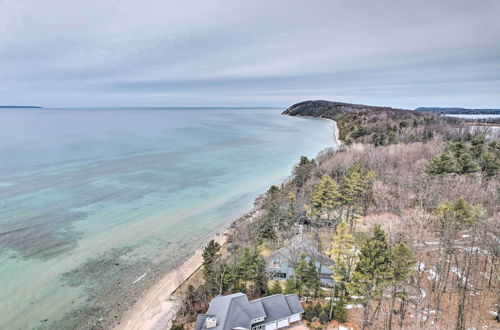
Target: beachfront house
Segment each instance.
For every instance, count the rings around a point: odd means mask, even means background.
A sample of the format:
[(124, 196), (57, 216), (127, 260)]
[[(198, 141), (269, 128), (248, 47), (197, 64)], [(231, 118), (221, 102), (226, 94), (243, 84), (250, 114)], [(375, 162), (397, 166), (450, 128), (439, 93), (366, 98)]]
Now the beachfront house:
[(301, 320), (304, 311), (300, 303), (297, 295), (293, 294), (286, 295), (278, 294), (249, 301), (247, 296), (241, 292), (229, 295), (215, 297), (211, 302), (207, 313), (198, 315), (195, 330), (203, 330), (207, 329), (216, 330), (228, 330), (232, 329), (251, 330), (273, 330), (289, 326), (290, 324)]
[[(282, 280), (284, 281), (295, 277), (295, 263), (290, 256), (282, 251), (277, 251), (267, 258), (268, 263), (267, 268), (270, 280)], [(314, 260), (316, 267), (319, 271), (320, 283), (325, 286), (329, 286), (330, 287), (334, 285), (334, 282), (332, 277), (333, 273), (329, 267), (332, 263), (325, 260)], [(309, 261), (310, 256), (306, 256), (306, 261)]]
[(321, 252), (318, 250), (314, 241), (300, 234), (291, 238), (287, 245), (271, 253), (266, 259), (268, 273), (271, 280), (287, 280), (295, 277), (295, 266), (301, 254), (305, 254), (307, 263), (312, 257), (313, 259), (319, 274), (321, 284), (325, 286), (333, 286), (334, 283), (332, 277), (333, 273), (330, 268), (333, 264), (331, 260)]

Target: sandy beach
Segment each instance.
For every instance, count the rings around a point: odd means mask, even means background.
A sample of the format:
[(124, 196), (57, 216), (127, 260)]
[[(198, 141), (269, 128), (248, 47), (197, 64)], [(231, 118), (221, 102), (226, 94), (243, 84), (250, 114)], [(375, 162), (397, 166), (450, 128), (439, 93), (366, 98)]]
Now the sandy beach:
[[(143, 295), (125, 315), (120, 324), (116, 328), (117, 330), (162, 329), (168, 328), (175, 314), (177, 301), (170, 299), (171, 294), (198, 269), (202, 266), (202, 249), (196, 251), (194, 255), (181, 265), (165, 275)], [(215, 237), (214, 240), (223, 246), (228, 236), (222, 234)]]
[[(195, 254), (182, 264), (166, 274), (140, 297), (130, 310), (125, 315), (115, 330), (151, 330), (168, 329), (171, 325), (171, 323), (176, 314), (178, 301), (171, 295), (202, 266), (202, 249), (198, 249)], [(253, 209), (233, 222), (220, 234), (216, 235), (213, 239), (223, 247), (227, 241), (231, 228), (242, 222), (252, 222), (261, 215), (259, 198), (257, 198), (256, 203)]]

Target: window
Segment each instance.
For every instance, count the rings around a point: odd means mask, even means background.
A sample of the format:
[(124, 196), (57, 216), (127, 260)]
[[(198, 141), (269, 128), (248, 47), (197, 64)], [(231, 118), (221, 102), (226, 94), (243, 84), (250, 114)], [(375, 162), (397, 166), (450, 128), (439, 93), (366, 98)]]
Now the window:
[(286, 279), (286, 273), (279, 272), (275, 272), (273, 273), (272, 274), (272, 278), (275, 279)]

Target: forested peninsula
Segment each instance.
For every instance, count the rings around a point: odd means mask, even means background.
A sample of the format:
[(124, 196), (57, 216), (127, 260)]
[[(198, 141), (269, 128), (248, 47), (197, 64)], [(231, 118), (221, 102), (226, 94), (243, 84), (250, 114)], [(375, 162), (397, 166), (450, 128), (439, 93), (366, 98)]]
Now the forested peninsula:
[(205, 313), (212, 298), (220, 294), (243, 292), (252, 298), (281, 293), (297, 293), (301, 298), (307, 327), (318, 329), (339, 324), (356, 328), (371, 329), (495, 328), (499, 327), (500, 295), (498, 262), (500, 255), (500, 192), (499, 188), (500, 144), (498, 132), (488, 127), (476, 128), (429, 113), (407, 110), (324, 101), (307, 101), (289, 107), (283, 114), (329, 119), (336, 122), (343, 145), (337, 150), (327, 150), (314, 159), (301, 158), (289, 179), (278, 186), (271, 186), (267, 192), (258, 198), (252, 216), (239, 219), (229, 229), (225, 246), (213, 241), (204, 248), (202, 269), (176, 294), (182, 299), (173, 328), (180, 328), (196, 319), (197, 313)]

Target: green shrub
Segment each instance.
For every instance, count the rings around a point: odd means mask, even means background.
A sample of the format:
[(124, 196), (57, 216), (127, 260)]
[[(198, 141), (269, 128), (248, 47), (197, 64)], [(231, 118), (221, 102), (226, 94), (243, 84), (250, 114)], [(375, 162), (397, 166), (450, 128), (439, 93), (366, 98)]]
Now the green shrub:
[(173, 323), (170, 329), (171, 330), (184, 330), (184, 325), (180, 323)]

